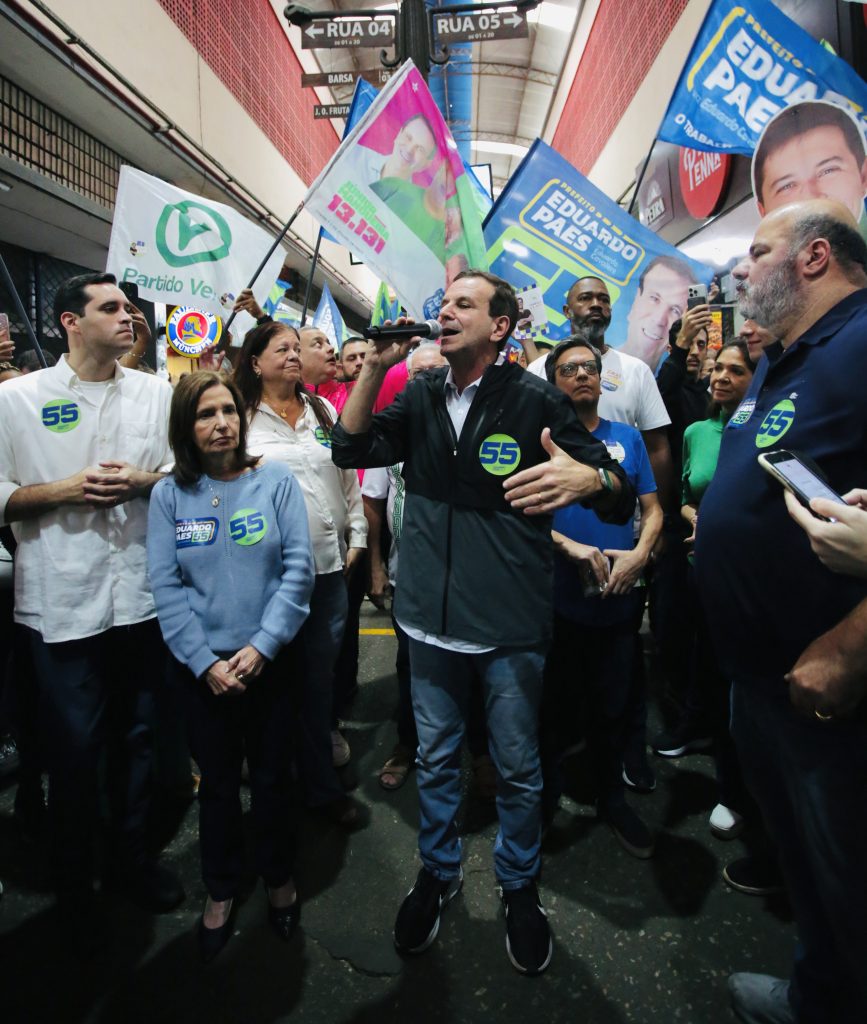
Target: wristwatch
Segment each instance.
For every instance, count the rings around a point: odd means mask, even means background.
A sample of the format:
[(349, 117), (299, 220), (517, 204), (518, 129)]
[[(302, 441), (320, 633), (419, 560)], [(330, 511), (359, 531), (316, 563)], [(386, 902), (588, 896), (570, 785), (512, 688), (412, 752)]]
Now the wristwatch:
[(609, 471), (602, 467), (598, 467), (598, 474), (604, 491), (611, 493), (614, 491), (614, 486)]

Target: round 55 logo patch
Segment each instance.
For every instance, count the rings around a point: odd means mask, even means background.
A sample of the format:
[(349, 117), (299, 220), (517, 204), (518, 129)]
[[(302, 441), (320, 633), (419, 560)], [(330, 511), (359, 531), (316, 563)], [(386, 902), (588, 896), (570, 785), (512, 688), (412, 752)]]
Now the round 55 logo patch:
[(251, 546), (260, 542), (266, 534), (269, 527), (263, 513), (251, 508), (237, 510), (230, 518), (229, 525), (231, 539), (240, 546)]
[(794, 421), (795, 411), (794, 403), (788, 398), (777, 403), (766, 415), (759, 428), (755, 441), (756, 447), (761, 448), (766, 448), (774, 444), (786, 434)]
[(326, 431), (321, 425), (314, 428), (314, 438), (319, 444), (331, 450), (332, 444), (330, 432)]
[(479, 450), (479, 459), (482, 466), (487, 472), (497, 476), (504, 476), (514, 471), (518, 467), (521, 457), (521, 452), (518, 444), (512, 436), (504, 434), (493, 434), (484, 439)]
[(41, 417), (43, 425), (54, 433), (66, 433), (73, 429), (79, 424), (81, 417), (78, 405), (65, 399), (56, 399), (46, 403), (41, 410)]

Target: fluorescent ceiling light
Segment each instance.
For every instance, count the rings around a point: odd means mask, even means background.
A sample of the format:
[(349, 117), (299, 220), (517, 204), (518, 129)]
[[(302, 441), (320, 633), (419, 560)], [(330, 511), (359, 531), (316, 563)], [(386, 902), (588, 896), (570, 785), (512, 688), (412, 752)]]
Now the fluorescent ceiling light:
[(1, 178), (0, 179), (0, 192), (7, 192), (12, 191), (13, 185)]
[(475, 151), (500, 155), (505, 155), (523, 157), (528, 151), (528, 147), (523, 146), (513, 143), (480, 140), (478, 141), (472, 141), (471, 146)]

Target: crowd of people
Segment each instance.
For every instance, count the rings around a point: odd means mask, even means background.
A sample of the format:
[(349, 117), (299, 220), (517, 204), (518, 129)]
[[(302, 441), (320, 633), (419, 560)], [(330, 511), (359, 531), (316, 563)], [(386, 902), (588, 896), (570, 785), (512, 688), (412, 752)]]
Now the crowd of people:
[[(0, 385), (0, 504), (15, 567), (13, 668), (6, 674), (22, 768), (15, 810), (31, 820), (42, 812), (41, 768), (48, 772), (47, 822), (57, 908), (66, 926), (90, 932), (95, 911), (92, 848), (98, 815), (100, 758), (108, 756), (108, 843), (102, 877), (153, 911), (169, 911), (185, 898), (177, 877), (154, 857), (146, 832), (152, 773), (154, 705), (160, 687), (176, 687), (197, 771), (202, 875), (207, 896), (197, 927), (201, 956), (211, 961), (228, 941), (244, 866), (240, 784), (249, 778), (256, 871), (265, 885), (267, 921), (283, 940), (297, 928), (302, 901), (293, 876), (298, 790), (306, 806), (349, 830), (364, 825), (363, 809), (345, 793), (337, 770), (353, 756), (338, 723), (357, 686), (358, 610), (366, 591), (378, 603), (393, 589), (398, 716), (395, 748), (378, 775), (384, 790), (400, 788), (414, 769), (418, 789), (420, 870), (396, 915), (393, 940), (401, 954), (421, 954), (437, 939), (443, 910), (464, 884), (458, 816), (464, 743), (490, 767), (498, 824), (492, 863), (503, 901), (507, 956), (519, 973), (537, 976), (549, 966), (555, 946), (538, 887), (543, 836), (557, 815), (566, 757), (584, 743), (597, 816), (632, 857), (653, 857), (656, 838), (626, 794), (652, 792), (657, 779), (646, 749), (669, 759), (707, 749), (715, 755), (718, 795), (708, 826), (720, 838), (751, 830), (758, 853), (725, 868), (728, 884), (746, 893), (786, 887), (800, 940), (790, 980), (738, 973), (729, 980), (735, 1012), (745, 1021), (854, 1024), (867, 1016), (864, 861), (867, 778), (867, 484), (865, 406), (858, 392), (867, 323), (867, 249), (848, 210), (829, 200), (814, 200), (770, 211), (735, 274), (745, 324), (740, 335), (708, 351), (709, 308), (700, 304), (666, 320), (669, 344), (657, 374), (610, 336), (611, 299), (605, 283), (589, 275), (574, 282), (564, 299), (572, 336), (522, 369), (503, 350), (521, 314), (513, 287), (485, 270), (460, 272), (444, 293), (439, 344), (356, 339), (343, 345), (341, 381), (335, 352), (322, 331), (276, 323), (242, 296), (257, 317), (228, 373), (199, 370), (170, 385), (123, 362), (139, 335), (138, 314), (109, 274), (71, 278), (56, 293), (55, 316), (69, 347), (54, 365)], [(813, 460), (845, 502), (801, 504), (764, 471), (756, 456), (782, 446)], [(641, 630), (648, 610), (666, 686), (667, 726), (649, 738)]]

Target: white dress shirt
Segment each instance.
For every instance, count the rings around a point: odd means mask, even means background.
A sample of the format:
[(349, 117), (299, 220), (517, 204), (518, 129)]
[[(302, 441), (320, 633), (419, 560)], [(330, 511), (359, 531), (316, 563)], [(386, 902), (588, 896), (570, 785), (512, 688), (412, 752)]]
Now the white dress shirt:
[[(305, 501), (316, 574), (339, 572), (344, 565), (348, 547), (363, 548), (367, 547), (367, 526), (356, 470), (341, 470), (332, 463), (330, 439), (321, 427), (309, 402), (305, 399), (303, 412), (293, 427), (263, 402), (250, 422), (246, 444), (250, 453), (288, 466), (299, 482)], [(338, 415), (331, 404), (320, 397), (335, 423)]]
[[(80, 380), (63, 355), (56, 365), (7, 382), (0, 388), (0, 519), (5, 525), (5, 509), (10, 496), (21, 486), (56, 482), (105, 461), (121, 461), (151, 473), (172, 460), (167, 433), (171, 388), (157, 377), (116, 365), (114, 377), (100, 386)], [(12, 525), (18, 544), (15, 561), (15, 620), (39, 632), (46, 642), (61, 642), (95, 635), (113, 627), (144, 621), (156, 614), (147, 577), (145, 542), (148, 510), (147, 498), (135, 498), (109, 510), (67, 505)]]
[[(455, 382), (453, 372), (450, 368), (445, 381), (445, 397), (447, 411), (459, 440), (466, 419), (482, 380), (481, 376), (459, 392)], [(409, 626), (399, 620), (399, 624), (406, 634), (413, 639), (456, 653), (473, 654), (481, 654), (493, 651), (494, 647), (477, 643), (446, 635), (426, 633), (418, 628)], [(494, 365), (500, 365), (504, 362), (505, 354), (501, 351)]]

